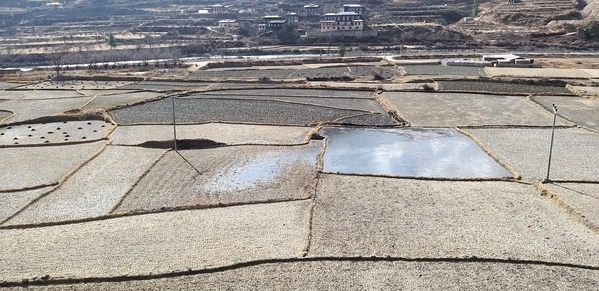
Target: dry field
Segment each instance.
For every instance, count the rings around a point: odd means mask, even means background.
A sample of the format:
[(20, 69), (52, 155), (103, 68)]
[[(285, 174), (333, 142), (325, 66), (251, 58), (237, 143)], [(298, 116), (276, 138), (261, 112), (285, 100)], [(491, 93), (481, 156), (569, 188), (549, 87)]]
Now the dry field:
[(144, 173), (150, 168), (155, 161), (162, 157), (164, 150), (117, 146), (107, 146), (102, 153), (81, 168), (76, 172), (57, 189), (28, 207), (12, 220), (7, 221), (4, 225), (34, 224), (73, 220), (80, 220), (107, 215), (130, 190)]
[[(445, 289), (457, 286), (473, 289), (596, 289), (599, 267), (594, 255), (599, 252), (597, 176), (599, 134), (598, 103), (592, 96), (592, 72), (571, 66), (567, 72), (590, 75), (584, 82), (559, 75), (567, 71), (538, 71), (528, 80), (513, 80), (519, 71), (487, 77), (477, 68), (457, 68), (433, 65), (370, 66), (361, 63), (323, 66), (215, 69), (192, 72), (187, 80), (91, 81), (0, 83), (0, 200), (0, 287), (28, 288), (33, 290), (198, 289), (343, 289)], [(470, 177), (399, 177), (362, 169), (361, 174), (324, 173), (326, 151), (339, 150), (346, 157), (332, 163), (350, 163), (371, 155), (381, 167), (399, 155), (412, 162), (425, 157), (445, 166), (452, 153), (469, 151), (434, 140), (413, 139), (430, 153), (412, 152), (389, 132), (436, 130), (459, 131), (486, 159), (513, 174), (481, 179)], [(338, 136), (326, 134), (327, 130), (352, 131), (369, 130), (385, 137), (356, 139), (354, 144), (337, 150), (332, 146)], [(559, 107), (550, 180), (545, 182), (552, 117), (551, 104)], [(178, 152), (173, 150), (172, 101), (170, 94), (175, 92)], [(357, 77), (356, 81), (305, 81), (306, 77), (348, 76)], [(300, 82), (255, 82), (259, 76), (304, 79)], [(543, 82), (547, 78), (559, 78), (566, 82)], [(213, 83), (217, 79), (236, 78), (231, 82)], [(372, 71), (387, 79), (372, 80)]]
[(60, 145), (37, 147), (9, 147), (0, 149), (0, 159), (2, 162), (2, 175), (0, 175), (0, 191), (13, 191), (56, 184), (65, 178), (80, 165), (91, 159), (94, 155), (106, 146), (106, 142), (101, 141), (97, 142), (71, 145)]
[[(400, 117), (408, 122), (413, 126), (436, 127), (507, 125), (512, 126), (548, 126), (552, 125), (553, 115), (524, 96), (491, 95), (475, 94), (445, 93), (397, 92), (382, 93), (382, 98), (386, 100), (398, 113)], [(572, 125), (568, 121), (560, 118), (556, 124), (561, 126)]]
[[(336, 176), (327, 174), (322, 177), (317, 194), (319, 198), (315, 209), (313, 243), (310, 256), (386, 256), (412, 258), (464, 257), (469, 256), (489, 258), (514, 258), (552, 262), (594, 264), (594, 253), (599, 251), (595, 233), (571, 220), (538, 194), (533, 186), (507, 182), (470, 182), (424, 181), (365, 177)], [(399, 191), (389, 191), (389, 189), (402, 189)]]
[[(297, 145), (306, 143), (312, 128), (308, 127), (278, 126), (264, 126), (254, 125), (232, 124), (208, 123), (209, 124), (187, 125), (179, 125), (176, 127), (178, 139), (196, 140), (205, 139), (229, 145), (263, 145)], [(135, 126), (119, 126), (111, 133), (110, 138), (115, 145), (140, 145), (147, 142), (154, 141), (168, 141), (173, 139), (173, 127), (170, 125), (139, 125)]]

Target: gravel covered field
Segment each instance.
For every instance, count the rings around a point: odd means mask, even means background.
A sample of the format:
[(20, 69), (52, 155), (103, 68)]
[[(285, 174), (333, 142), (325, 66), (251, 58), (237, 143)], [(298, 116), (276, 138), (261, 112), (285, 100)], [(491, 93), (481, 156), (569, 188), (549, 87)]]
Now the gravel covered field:
[(541, 96), (533, 96), (532, 100), (540, 104), (548, 110), (552, 112), (552, 104), (556, 105), (558, 109), (558, 115), (561, 116), (578, 124), (584, 126), (597, 130), (599, 130), (599, 100), (580, 97)]
[(402, 65), (403, 69), (405, 70), (407, 75), (428, 75), (451, 76), (485, 76), (484, 68), (475, 67), (455, 66), (433, 65)]
[[(355, 110), (337, 109), (319, 106), (295, 104), (277, 101), (247, 100), (212, 99), (191, 99), (183, 98), (176, 101), (177, 122), (190, 123), (213, 122), (213, 121), (286, 125), (298, 125), (302, 126), (324, 121), (329, 121), (365, 112)], [(119, 124), (125, 125), (149, 123), (172, 123), (172, 104), (170, 99), (162, 99), (162, 100), (150, 102), (121, 109), (113, 110), (109, 112)]]
[[(11, 100), (0, 103), (0, 110), (6, 110), (15, 112), (16, 115), (7, 120), (5, 123), (13, 123), (35, 119), (37, 118), (55, 115), (67, 111), (75, 109), (80, 109), (90, 101), (91, 101), (93, 97), (85, 97), (83, 98), (72, 98), (48, 100)], [(35, 108), (35, 110), (31, 110), (31, 108)]]
[(113, 108), (119, 106), (123, 106), (135, 103), (146, 100), (151, 100), (156, 99), (163, 94), (151, 92), (136, 92), (134, 93), (130, 93), (110, 95), (101, 95), (97, 96), (88, 104), (83, 109), (108, 109)]
[(533, 260), (578, 264), (598, 265), (594, 256), (599, 250), (596, 234), (564, 215), (549, 202), (539, 195), (533, 186), (510, 182), (457, 182), (423, 181), (382, 178), (323, 175), (319, 184), (313, 224), (313, 242), (309, 256), (367, 256), (385, 255), (408, 258), (436, 258), (443, 257), (462, 258), (467, 257)]
[[(293, 144), (303, 144), (312, 128), (308, 127), (276, 126), (243, 125), (239, 124), (231, 124), (209, 123), (210, 124), (190, 125), (180, 125), (176, 126), (177, 134), (177, 139), (206, 139), (230, 145), (255, 144), (273, 145), (278, 144), (290, 145)], [(110, 138), (114, 144), (121, 145), (138, 145), (148, 141), (165, 141), (173, 139), (173, 129), (172, 125), (138, 125), (134, 126), (119, 126), (111, 133)]]
[(162, 154), (165, 150), (117, 146), (108, 146), (103, 152), (76, 172), (55, 191), (41, 199), (4, 224), (7, 225), (32, 224), (83, 219), (107, 215), (111, 210), (130, 189)]
[(3, 148), (0, 152), (0, 161), (2, 161), (2, 167), (0, 167), (0, 190), (15, 190), (39, 186), (46, 185), (58, 182), (63, 176), (72, 171), (80, 164), (89, 159), (106, 145), (106, 141), (89, 143), (74, 145), (48, 146), (40, 147), (19, 147)]
[(256, 89), (234, 90), (226, 90), (203, 93), (201, 94), (214, 95), (248, 96), (263, 96), (286, 97), (310, 97), (312, 98), (317, 97), (330, 98), (334, 97), (351, 98), (358, 98), (371, 99), (374, 93), (372, 90), (337, 90), (315, 89), (276, 88), (278, 89)]
[(98, 120), (91, 120), (87, 121), (71, 121), (57, 122), (38, 124), (25, 124), (0, 127), (0, 146), (5, 146), (14, 145), (16, 141), (20, 145), (39, 145), (46, 144), (51, 145), (64, 143), (81, 142), (100, 139), (114, 126), (110, 123)]
[[(451, 93), (400, 92), (385, 92), (381, 96), (395, 108), (401, 118), (409, 122), (414, 126), (442, 127), (465, 126), (497, 125), (551, 126), (553, 119), (553, 115), (527, 99), (526, 97), (473, 94)], [(568, 125), (572, 123), (559, 119), (557, 125)]]
[(437, 81), (439, 87), (439, 91), (452, 91), (475, 92), (484, 92), (498, 94), (572, 94), (566, 87), (556, 86), (549, 86), (533, 85), (510, 83), (475, 81)]
[(203, 174), (199, 175), (175, 152), (170, 152), (151, 169), (125, 198), (120, 206), (116, 209), (117, 213), (136, 211), (147, 211), (165, 208), (172, 208), (197, 205), (221, 205), (265, 201), (276, 201), (306, 198), (314, 193), (317, 157), (323, 142), (313, 142), (305, 146), (283, 147), (243, 146), (181, 151), (182, 155)]
[[(472, 134), (505, 163), (515, 168), (527, 182), (545, 179), (546, 175), (551, 134), (551, 129), (467, 129), (466, 131)], [(555, 180), (598, 181), (597, 168), (599, 161), (595, 145), (599, 144), (599, 135), (579, 128), (571, 128), (569, 129), (556, 129), (555, 134), (551, 173), (550, 178)]]
[(0, 193), (1, 198), (0, 201), (0, 224), (8, 218), (13, 215), (26, 206), (34, 200), (52, 190), (55, 187), (43, 187), (38, 189), (21, 191), (9, 192)]
[(309, 222), (310, 201), (229, 207), (214, 209), (161, 213), (127, 217), (77, 224), (72, 224), (30, 229), (0, 230), (0, 256), (4, 262), (0, 266), (3, 281), (20, 281), (24, 278), (41, 278), (48, 273), (53, 278), (75, 278), (146, 275), (205, 268), (211, 268), (255, 260), (298, 257), (305, 244), (306, 233)]
[(22, 99), (27, 100), (49, 99), (68, 98), (85, 97), (84, 95), (80, 94), (76, 91), (72, 90), (33, 90), (27, 92)]

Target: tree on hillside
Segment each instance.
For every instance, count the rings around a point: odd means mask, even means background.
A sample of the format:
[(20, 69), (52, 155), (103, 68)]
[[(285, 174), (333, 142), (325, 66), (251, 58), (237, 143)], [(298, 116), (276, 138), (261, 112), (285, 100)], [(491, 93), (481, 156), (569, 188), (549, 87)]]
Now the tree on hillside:
[(346, 49), (344, 45), (345, 44), (341, 44), (340, 46), (339, 44), (338, 50), (338, 54), (340, 57), (344, 57), (346, 54)]
[(479, 0), (473, 0), (472, 15), (472, 17), (476, 17), (478, 15), (479, 11)]
[(108, 39), (107, 37), (107, 41), (108, 45), (112, 48), (111, 49), (115, 47), (116, 47), (117, 43), (117, 41), (113, 34), (109, 34)]
[(60, 72), (61, 70), (67, 62), (70, 55), (70, 53), (67, 47), (63, 46), (56, 49), (51, 53), (50, 52), (49, 58), (51, 62), (52, 67), (56, 72), (58, 79), (60, 76)]

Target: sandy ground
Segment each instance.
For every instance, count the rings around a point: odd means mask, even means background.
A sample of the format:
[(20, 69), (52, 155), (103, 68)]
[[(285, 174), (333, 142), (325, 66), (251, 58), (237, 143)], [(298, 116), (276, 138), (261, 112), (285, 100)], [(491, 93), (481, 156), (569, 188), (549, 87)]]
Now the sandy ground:
[(0, 99), (12, 100), (13, 99), (19, 99), (25, 96), (25, 94), (29, 92), (30, 91), (17, 90), (11, 91), (3, 90), (5, 91), (0, 91)]
[[(288, 145), (305, 143), (309, 133), (313, 129), (309, 127), (275, 126), (245, 125), (235, 124), (208, 123), (209, 124), (189, 125), (180, 125), (176, 126), (177, 139), (206, 139), (230, 145), (255, 144), (290, 144)], [(119, 126), (111, 133), (110, 138), (114, 144), (123, 145), (138, 145), (148, 141), (164, 141), (173, 140), (173, 125), (138, 125), (136, 126)]]
[(190, 269), (211, 268), (260, 259), (291, 258), (299, 256), (304, 246), (309, 217), (309, 201), (242, 206), (203, 210), (173, 212), (127, 217), (81, 224), (72, 224), (29, 229), (0, 230), (0, 255), (3, 259), (0, 269), (2, 280), (19, 281), (23, 278), (41, 277), (46, 276), (68, 278), (88, 277), (91, 273), (98, 277), (165, 273)]
[(16, 190), (35, 187), (57, 183), (66, 175), (77, 168), (77, 166), (85, 162), (90, 159), (107, 144), (103, 141), (73, 145), (43, 146), (45, 147), (19, 147), (3, 148), (0, 152), (0, 161), (2, 161), (2, 167), (0, 167), (0, 190), (4, 191), (11, 190)]
[(99, 109), (103, 109), (107, 110), (112, 108), (129, 105), (144, 101), (154, 100), (159, 98), (163, 94), (150, 92), (135, 92), (131, 93), (120, 94), (106, 95), (98, 95), (92, 100), (82, 108), (86, 110)]
[(12, 220), (7, 221), (4, 225), (33, 224), (72, 220), (79, 220), (107, 215), (140, 178), (163, 154), (165, 150), (115, 146), (108, 146), (100, 155), (85, 165), (75, 173), (57, 190), (51, 193), (27, 208)]
[(599, 70), (570, 69), (554, 68), (512, 68), (490, 67), (486, 67), (485, 72), (488, 77), (509, 77), (532, 78), (547, 78), (580, 79), (588, 79), (595, 78), (599, 74)]
[(599, 131), (599, 100), (579, 97), (544, 96), (535, 96), (531, 99), (533, 100), (549, 110), (553, 111), (552, 107), (553, 103), (558, 109), (558, 115), (561, 116), (578, 124)]
[[(84, 97), (78, 98), (55, 99), (50, 101), (46, 100), (12, 100), (1, 103), (3, 109), (15, 112), (15, 116), (8, 119), (3, 123), (15, 123), (58, 114), (68, 111), (81, 108), (91, 101), (93, 97)], [(31, 110), (31, 108), (36, 108), (36, 110)]]
[(15, 287), (7, 290), (135, 290), (194, 290), (198, 289), (211, 290), (370, 290), (443, 290), (451, 289), (492, 290), (556, 290), (560, 289), (575, 290), (579, 289), (592, 290), (599, 284), (599, 271), (573, 267), (502, 262), (493, 263), (485, 262), (471, 262), (467, 260), (453, 262), (415, 261), (371, 260), (367, 258), (358, 258), (354, 260), (340, 260), (298, 261), (286, 263), (266, 263), (247, 267), (196, 275), (123, 282), (92, 283), (72, 285)]
[(564, 207), (571, 211), (580, 219), (590, 227), (595, 229), (599, 229), (599, 213), (596, 211), (599, 206), (599, 184), (571, 183), (553, 183), (546, 185), (547, 189), (551, 195), (555, 195), (555, 199), (557, 203), (561, 203), (563, 207)]
[[(467, 129), (466, 132), (470, 133), (496, 156), (507, 164), (511, 166), (527, 181), (534, 181), (546, 179), (551, 133), (550, 127), (545, 129)], [(595, 145), (599, 144), (599, 135), (595, 133), (579, 128), (572, 128), (568, 129), (559, 129), (555, 131), (552, 165), (550, 176), (552, 180), (587, 181), (599, 181), (597, 173), (597, 165), (599, 161)]]
[(38, 189), (21, 191), (7, 192), (1, 194), (3, 199), (0, 200), (0, 224), (10, 217), (15, 214), (22, 209), (39, 197), (48, 193), (56, 187), (43, 187)]
[(511, 182), (428, 182), (383, 178), (338, 176), (326, 175), (320, 181), (313, 223), (314, 231), (310, 256), (383, 256), (387, 255), (411, 258), (468, 257), (531, 260), (597, 265), (593, 254), (599, 250), (596, 234), (564, 216), (548, 201), (539, 196), (534, 187)]
[[(398, 113), (400, 117), (415, 126), (437, 127), (460, 126), (506, 125), (547, 126), (552, 124), (553, 116), (541, 107), (522, 96), (483, 95), (479, 94), (444, 93), (394, 92), (382, 94), (382, 98), (388, 101)], [(558, 125), (570, 125), (571, 123), (560, 119)]]

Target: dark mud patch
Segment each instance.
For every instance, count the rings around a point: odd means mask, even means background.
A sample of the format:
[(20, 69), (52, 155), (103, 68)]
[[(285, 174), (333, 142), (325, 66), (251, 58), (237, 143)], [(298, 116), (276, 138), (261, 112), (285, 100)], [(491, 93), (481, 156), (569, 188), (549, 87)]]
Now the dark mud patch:
[[(177, 149), (199, 149), (214, 148), (224, 146), (226, 146), (226, 144), (206, 139), (177, 139)], [(170, 140), (166, 141), (147, 141), (137, 145), (143, 147), (150, 148), (169, 149), (174, 148), (174, 140)]]

